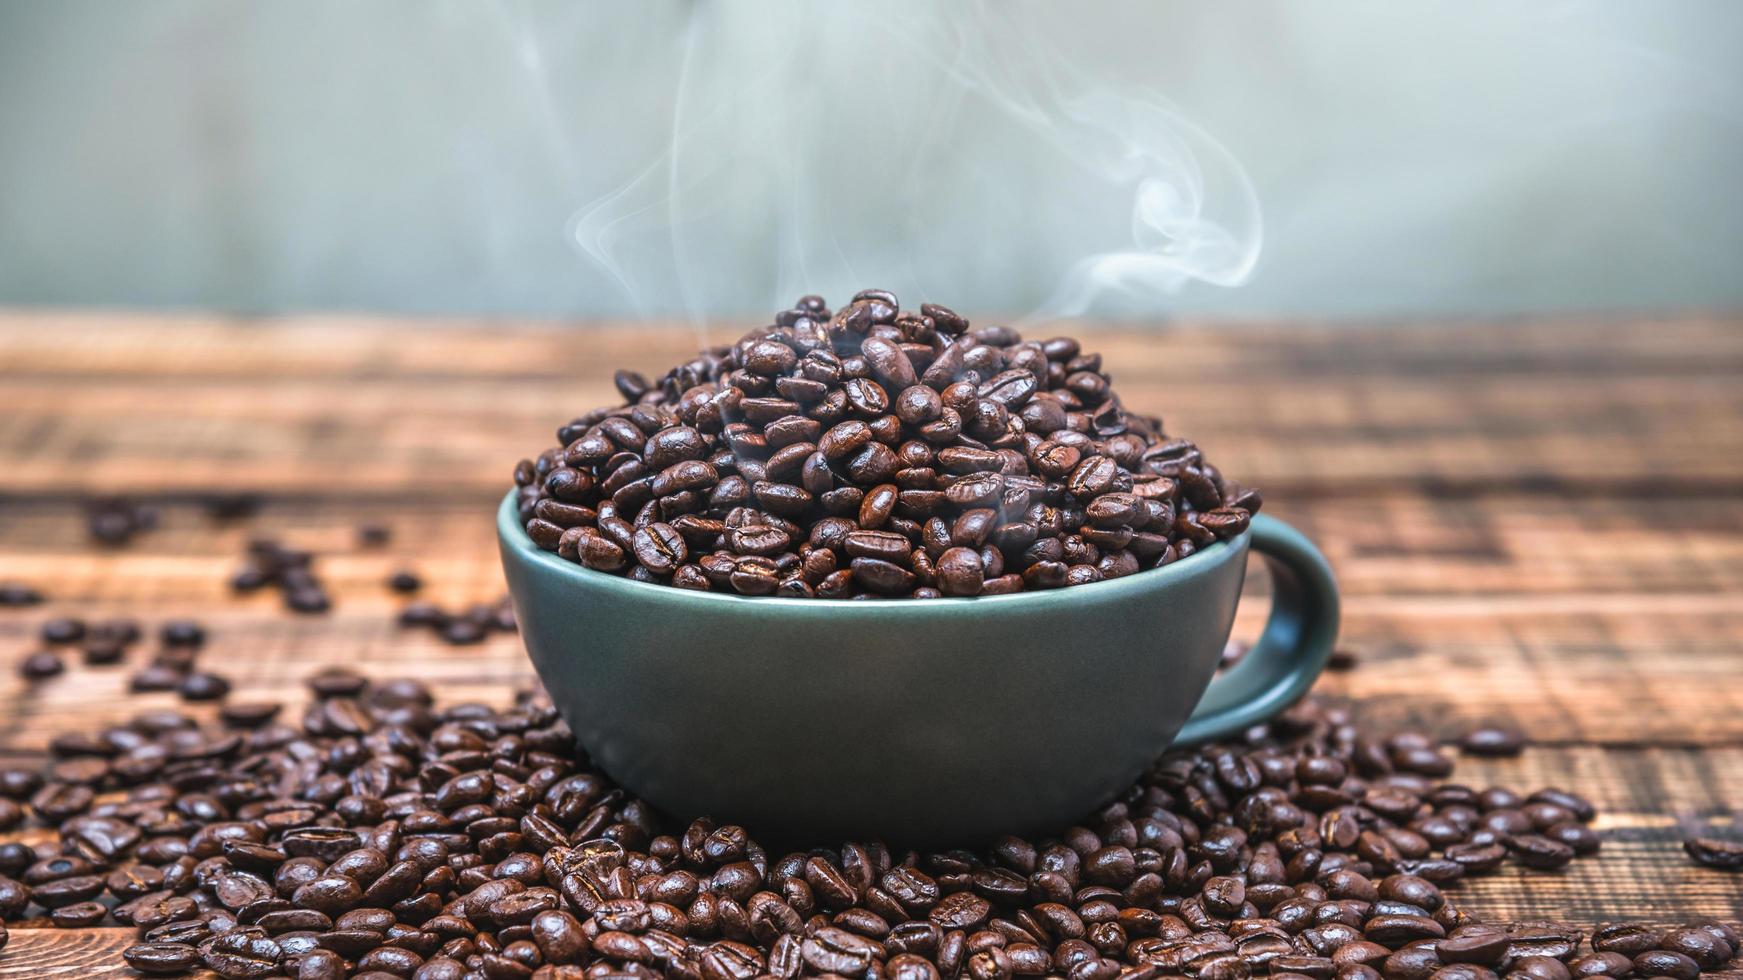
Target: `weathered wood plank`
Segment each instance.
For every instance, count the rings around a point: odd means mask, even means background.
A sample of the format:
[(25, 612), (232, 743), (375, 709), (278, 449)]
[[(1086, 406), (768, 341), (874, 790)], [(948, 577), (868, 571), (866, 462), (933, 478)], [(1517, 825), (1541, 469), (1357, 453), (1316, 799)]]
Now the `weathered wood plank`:
[[(704, 344), (730, 342), (752, 323), (721, 324), (701, 330), (679, 323), (400, 319), (328, 315), (264, 319), (145, 313), (0, 310), (0, 350), (6, 351), (5, 371), (16, 376), (139, 377), (318, 377), (567, 378), (608, 365), (631, 364), (646, 369), (677, 362)], [(1579, 318), (1413, 323), (1320, 324), (1181, 320), (1143, 323), (1067, 322), (1022, 326), (1034, 338), (1066, 333), (1087, 337), (1090, 348), (1119, 353), (1118, 367), (1174, 378), (1385, 374), (1636, 375), (1662, 372), (1686, 376), (1743, 370), (1743, 331), (1736, 316), (1684, 316), (1667, 318)]]
[[(141, 975), (128, 967), (121, 957), (121, 951), (138, 940), (133, 929), (120, 927), (68, 930), (40, 926), (39, 928), (12, 928), (10, 941), (0, 955), (0, 977), (4, 980), (35, 980), (39, 978), (136, 977)], [(216, 975), (203, 971), (189, 976), (210, 977)]]
[[(195, 491), (220, 484), (308, 495), (340, 491), (406, 495), (477, 494), (498, 486), (515, 459), (546, 444), (557, 423), (614, 397), (609, 373), (621, 364), (656, 372), (693, 350), (697, 337), (686, 330), (606, 329), (583, 336), (546, 329), (394, 331), (332, 321), (242, 328), (209, 321), (47, 326), (15, 317), (0, 323), (0, 440), (0, 494)], [(1198, 439), (1226, 471), (1275, 493), (1361, 493), (1398, 485), (1469, 493), (1525, 489), (1654, 495), (1736, 491), (1743, 486), (1743, 370), (1732, 320), (1607, 327), (1474, 325), (1381, 335), (1369, 330), (1108, 333), (1097, 338), (1128, 405), (1166, 414), (1172, 430)]]

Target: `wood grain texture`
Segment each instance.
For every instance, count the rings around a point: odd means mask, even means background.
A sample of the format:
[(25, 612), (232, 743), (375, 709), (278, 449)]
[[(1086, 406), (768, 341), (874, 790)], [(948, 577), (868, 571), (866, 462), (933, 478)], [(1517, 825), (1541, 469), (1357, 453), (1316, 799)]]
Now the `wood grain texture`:
[[(1480, 723), (1508, 722), (1541, 743), (1518, 760), (1461, 760), (1456, 777), (1473, 785), (1576, 786), (1602, 808), (1603, 854), (1555, 875), (1507, 873), (1467, 884), (1460, 899), (1484, 916), (1672, 921), (1691, 915), (1743, 916), (1743, 879), (1692, 866), (1677, 846), (1686, 831), (1743, 832), (1743, 321), (1719, 317), (1682, 320), (1435, 325), (1409, 330), (1257, 324), (1230, 331), (1183, 323), (1152, 331), (1086, 324), (1128, 405), (1163, 412), (1172, 431), (1197, 439), (1222, 468), (1267, 491), (1267, 510), (1298, 525), (1324, 547), (1345, 590), (1345, 641), (1362, 656), (1358, 670), (1326, 677), (1319, 692), (1378, 727), (1418, 727), (1448, 741)], [(545, 445), (558, 422), (611, 397), (610, 369), (623, 364), (655, 374), (696, 347), (692, 331), (604, 326), (583, 343), (548, 324), (430, 324), (330, 318), (263, 322), (85, 314), (0, 314), (0, 580), (37, 584), (53, 598), (37, 610), (0, 610), (0, 760), (39, 761), (52, 737), (178, 703), (172, 695), (127, 696), (125, 667), (70, 666), (67, 675), (33, 686), (11, 669), (48, 615), (199, 617), (213, 635), (203, 662), (235, 680), (234, 698), (284, 700), (295, 715), (310, 671), (339, 662), (380, 677), (417, 673), (448, 699), (501, 700), (535, 679), (512, 636), (458, 649), (392, 625), (402, 599), (382, 584), (396, 568), (416, 568), (428, 583), (424, 596), (452, 606), (501, 595), (490, 512), (514, 460)], [(249, 537), (266, 534), (312, 550), (337, 605), (329, 616), (292, 616), (269, 594), (235, 598), (225, 584)], [(130, 931), (19, 927), (0, 959), (0, 977), (128, 975), (117, 959)], [(163, 526), (117, 551), (87, 544), (78, 502), (84, 494), (122, 492), (163, 501)], [(191, 499), (211, 489), (264, 491), (264, 511), (246, 522), (215, 523)], [(1265, 575), (1257, 569), (1236, 632), (1254, 636), (1265, 613)], [(390, 524), (394, 542), (379, 551), (357, 547), (354, 528), (366, 520)]]
[[(551, 329), (501, 330), (408, 324), (396, 333), (344, 320), (258, 324), (130, 318), (116, 325), (81, 317), (15, 316), (0, 322), (0, 457), (10, 460), (0, 491), (29, 494), (115, 491), (191, 492), (217, 483), (308, 495), (343, 493), (469, 495), (495, 488), (518, 456), (545, 445), (565, 418), (611, 399), (610, 369), (625, 364), (654, 374), (682, 360), (697, 341), (688, 329), (597, 330), (586, 345)], [(1560, 323), (1389, 331), (1371, 329), (1092, 331), (1089, 346), (1101, 350), (1127, 405), (1164, 414), (1172, 431), (1191, 434), (1226, 469), (1278, 494), (1368, 493), (1399, 487), (1443, 494), (1551, 488), (1655, 496), (1743, 490), (1743, 370), (1735, 321)]]

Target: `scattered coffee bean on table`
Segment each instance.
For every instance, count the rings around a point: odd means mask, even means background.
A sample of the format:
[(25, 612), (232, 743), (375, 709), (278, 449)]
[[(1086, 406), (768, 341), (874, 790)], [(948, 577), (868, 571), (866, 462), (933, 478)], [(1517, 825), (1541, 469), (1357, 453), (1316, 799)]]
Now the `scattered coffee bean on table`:
[(1691, 859), (1700, 865), (1726, 871), (1743, 872), (1743, 842), (1731, 841), (1708, 837), (1692, 837), (1684, 841), (1683, 848)]
[(1345, 672), (1355, 669), (1360, 661), (1359, 655), (1352, 649), (1345, 647), (1336, 647), (1326, 662), (1326, 670), (1336, 672)]
[(206, 632), (204, 626), (194, 620), (178, 619), (164, 622), (158, 630), (160, 642), (166, 647), (197, 648), (203, 647), (206, 641)]
[(264, 498), (259, 494), (245, 491), (212, 493), (203, 496), (200, 501), (209, 516), (215, 520), (224, 522), (241, 520), (256, 515), (264, 505)]
[(408, 570), (401, 570), (392, 574), (388, 580), (388, 587), (395, 592), (410, 594), (419, 591), (423, 584), (421, 577), (415, 572)]
[(1524, 750), (1524, 740), (1521, 734), (1515, 730), (1499, 726), (1485, 726), (1471, 731), (1461, 738), (1459, 744), (1462, 751), (1473, 756), (1507, 757), (1519, 755)]
[(44, 601), (44, 596), (40, 591), (32, 587), (18, 583), (0, 583), (0, 608), (20, 608), (38, 605)]
[(921, 854), (875, 841), (770, 853), (742, 827), (701, 818), (673, 827), (594, 768), (544, 695), (524, 694), (505, 711), (472, 702), (439, 707), (424, 684), (329, 669), (309, 679), (316, 697), (295, 724), (277, 721), (272, 706), (227, 706), (217, 727), (158, 710), (104, 731), (58, 737), (43, 768), (0, 767), (0, 831), (26, 822), (40, 845), (0, 844), (0, 923), (45, 916), (64, 929), (118, 922), (138, 935), (120, 957), (141, 974), (176, 974), (203, 967), (223, 976), (478, 978), (845, 976), (1006, 978), (1047, 974), (1082, 980), (1174, 976), (1236, 980), (1254, 975), (1329, 980), (1656, 975), (1690, 978), (1731, 963), (1740, 939), (1730, 926), (1704, 920), (1673, 929), (1610, 922), (1591, 932), (1557, 922), (1484, 923), (1456, 901), (1459, 881), (1513, 865), (1526, 874), (1543, 865), (1559, 825), (1590, 829), (1592, 804), (1564, 790), (1475, 789), (1445, 780), (1452, 762), (1420, 734), (1379, 735), (1356, 726), (1346, 712), (1307, 701), (1237, 742), (1170, 751), (1133, 787), (1077, 825), (1035, 840), (1008, 836), (975, 848)]
[(367, 523), (357, 526), (356, 535), (359, 546), (365, 548), (380, 548), (388, 544), (392, 539), (392, 529), (386, 525), (378, 523)]
[(63, 673), (66, 664), (59, 654), (49, 649), (33, 653), (23, 658), (19, 663), (18, 669), (21, 676), (29, 680), (41, 680)]
[(178, 691), (182, 698), (189, 701), (206, 701), (221, 700), (227, 696), (231, 688), (230, 681), (221, 675), (210, 672), (203, 671), (190, 673), (183, 678), (178, 687)]
[(117, 547), (129, 543), (135, 534), (156, 528), (159, 515), (154, 507), (119, 497), (106, 497), (89, 501), (86, 506), (87, 531), (91, 539), (101, 544)]
[(57, 646), (78, 643), (86, 636), (86, 624), (81, 620), (69, 617), (58, 617), (45, 622), (38, 632), (43, 643)]
[(866, 289), (833, 314), (820, 297), (808, 296), (735, 344), (708, 349), (652, 382), (625, 371), (615, 378), (626, 405), (589, 412), (558, 429), (558, 445), (515, 467), (521, 519), (536, 545), (593, 570), (684, 588), (806, 598), (975, 596), (1064, 587), (1119, 577), (1166, 565), (1245, 531), (1261, 497), (1224, 477), (1191, 441), (1166, 436), (1159, 418), (1126, 410), (1100, 358), (1069, 337), (1026, 342), (1008, 326), (972, 327), (951, 309), (929, 303), (905, 312), (888, 291)]
[(83, 647), (82, 654), (84, 662), (91, 666), (104, 666), (118, 663), (124, 658), (127, 647), (117, 640), (102, 638), (91, 638)]

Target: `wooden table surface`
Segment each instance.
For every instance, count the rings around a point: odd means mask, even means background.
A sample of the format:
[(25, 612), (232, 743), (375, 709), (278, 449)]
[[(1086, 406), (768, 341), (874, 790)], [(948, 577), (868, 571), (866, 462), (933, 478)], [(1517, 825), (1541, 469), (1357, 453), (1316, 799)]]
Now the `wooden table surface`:
[[(1673, 920), (1695, 914), (1743, 917), (1743, 878), (1693, 866), (1678, 847), (1685, 830), (1743, 837), (1743, 319), (1681, 319), (1350, 326), (1079, 327), (1103, 353), (1127, 405), (1163, 413), (1171, 432), (1194, 437), (1224, 470), (1265, 491), (1267, 510), (1311, 534), (1335, 565), (1345, 594), (1344, 635), (1362, 664), (1319, 687), (1376, 726), (1418, 726), (1448, 740), (1485, 721), (1513, 724), (1538, 743), (1519, 760), (1461, 760), (1456, 777), (1475, 785), (1575, 786), (1599, 804), (1603, 852), (1558, 874), (1506, 872), (1463, 885), (1463, 901), (1485, 917)], [(0, 579), (33, 583), (52, 597), (42, 608), (0, 611), (0, 761), (39, 760), (51, 738), (177, 703), (172, 695), (128, 696), (125, 668), (72, 665), (64, 676), (28, 687), (13, 670), (48, 615), (197, 616), (213, 633), (203, 662), (235, 679), (235, 698), (303, 700), (300, 679), (322, 664), (347, 664), (376, 676), (418, 675), (447, 697), (500, 699), (532, 677), (514, 637), (459, 649), (392, 625), (399, 600), (381, 584), (393, 569), (413, 567), (427, 579), (426, 597), (449, 603), (494, 599), (502, 593), (490, 518), (516, 459), (550, 443), (556, 424), (614, 397), (609, 376), (620, 365), (655, 374), (698, 346), (693, 330), (605, 325), (586, 335), (541, 324), (458, 324), (334, 318), (253, 322), (203, 318), (17, 313), (0, 316)], [(225, 587), (247, 538), (266, 533), (314, 550), (336, 606), (328, 616), (291, 616), (268, 595), (237, 599)], [(125, 973), (115, 955), (131, 931), (18, 928), (0, 959), (0, 977)], [(163, 503), (162, 526), (116, 551), (87, 543), (79, 501), (117, 492)], [(267, 503), (254, 519), (219, 525), (191, 501), (211, 489), (260, 491)], [(394, 541), (382, 551), (359, 549), (353, 530), (367, 520), (390, 524)], [(1243, 608), (1238, 631), (1255, 635), (1263, 602)]]

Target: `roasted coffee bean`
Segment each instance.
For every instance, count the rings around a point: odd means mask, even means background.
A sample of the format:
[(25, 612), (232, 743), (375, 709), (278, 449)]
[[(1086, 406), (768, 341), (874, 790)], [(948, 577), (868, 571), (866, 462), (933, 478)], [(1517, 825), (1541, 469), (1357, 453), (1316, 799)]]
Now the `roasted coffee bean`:
[(1593, 977), (1627, 977), (1631, 971), (1633, 965), (1631, 958), (1622, 954), (1613, 952), (1592, 952), (1577, 956), (1567, 962), (1568, 970), (1572, 978)]
[(86, 624), (81, 620), (68, 617), (57, 617), (47, 621), (40, 627), (39, 635), (43, 643), (51, 645), (60, 645), (79, 643), (86, 635)]
[(1669, 977), (1675, 980), (1693, 980), (1700, 975), (1700, 967), (1694, 960), (1682, 953), (1661, 949), (1640, 953), (1633, 958), (1633, 967), (1636, 972), (1645, 977)]
[(1591, 944), (1594, 950), (1605, 952), (1618, 952), (1629, 957), (1657, 948), (1662, 937), (1662, 930), (1642, 924), (1632, 923), (1617, 923), (1598, 926), (1591, 934)]
[(1743, 842), (1732, 841), (1709, 837), (1693, 837), (1684, 840), (1683, 847), (1688, 856), (1697, 864), (1723, 871), (1738, 872), (1743, 871)]
[(1736, 954), (1736, 950), (1728, 940), (1706, 929), (1685, 927), (1672, 929), (1663, 934), (1659, 944), (1661, 949), (1683, 954), (1696, 962), (1702, 970), (1718, 970)]
[(128, 965), (141, 973), (152, 975), (178, 975), (190, 972), (202, 963), (199, 951), (192, 945), (174, 942), (142, 942), (128, 947), (122, 951), (122, 956)]
[(1543, 870), (1553, 870), (1564, 866), (1575, 857), (1573, 848), (1559, 841), (1535, 834), (1522, 834), (1508, 837), (1504, 843), (1514, 858), (1526, 866)]
[(1504, 929), (1485, 925), (1474, 925), (1457, 928), (1445, 938), (1434, 944), (1438, 957), (1445, 963), (1473, 963), (1493, 967), (1500, 963), (1509, 951), (1510, 938)]
[(276, 718), (282, 710), (283, 705), (275, 702), (235, 701), (227, 701), (219, 710), (219, 715), (225, 724), (235, 727), (252, 729), (261, 727)]
[(82, 660), (89, 666), (106, 666), (120, 662), (126, 654), (125, 646), (115, 641), (104, 638), (91, 638), (85, 645), (82, 651)]
[(12, 582), (0, 583), (0, 608), (19, 608), (38, 605), (44, 601), (44, 596), (39, 590), (19, 583)]
[(937, 560), (935, 572), (940, 590), (947, 596), (975, 596), (982, 592), (985, 581), (985, 571), (980, 554), (970, 547), (953, 547), (946, 550)]
[(1460, 747), (1467, 754), (1481, 756), (1516, 756), (1524, 749), (1524, 740), (1518, 732), (1508, 728), (1492, 726), (1475, 729), (1465, 735), (1460, 741)]
[(108, 908), (101, 903), (94, 901), (86, 901), (55, 908), (51, 914), (51, 920), (55, 926), (63, 928), (79, 928), (97, 925), (108, 915)]
[(1540, 955), (1529, 955), (1514, 960), (1508, 975), (1512, 977), (1522, 977), (1528, 980), (1570, 980), (1571, 974), (1566, 965), (1558, 958)]
[(671, 575), (688, 556), (688, 548), (682, 535), (669, 524), (657, 522), (635, 531), (633, 553), (641, 565), (658, 575)]
[(1597, 852), (1601, 846), (1601, 839), (1595, 831), (1583, 824), (1570, 821), (1565, 821), (1551, 825), (1545, 829), (1544, 836), (1571, 848), (1576, 855), (1587, 855)]
[(31, 654), (19, 661), (18, 673), (27, 680), (42, 680), (62, 673), (66, 667), (64, 661), (58, 653), (44, 650)]
[(273, 975), (277, 970), (283, 954), (279, 944), (269, 939), (239, 931), (216, 937), (201, 948), (202, 961), (210, 969), (227, 980), (253, 980)]
[(229, 693), (231, 685), (228, 679), (218, 674), (210, 672), (195, 672), (184, 677), (178, 686), (178, 691), (185, 700), (196, 701), (220, 700)]

